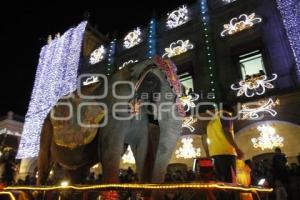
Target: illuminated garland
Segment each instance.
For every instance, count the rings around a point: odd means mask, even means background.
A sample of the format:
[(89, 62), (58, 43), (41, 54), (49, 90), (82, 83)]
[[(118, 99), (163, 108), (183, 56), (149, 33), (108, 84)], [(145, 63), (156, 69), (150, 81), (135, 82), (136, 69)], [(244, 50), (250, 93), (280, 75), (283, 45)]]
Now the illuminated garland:
[(99, 189), (106, 190), (121, 190), (125, 189), (142, 190), (170, 190), (187, 189), (185, 190), (191, 189), (195, 190), (204, 189), (202, 190), (222, 189), (247, 192), (266, 192), (268, 193), (273, 191), (273, 188), (250, 187), (244, 187), (232, 184), (226, 183), (199, 183), (165, 184), (140, 184), (130, 183), (128, 184), (103, 184), (99, 185), (81, 186), (52, 186), (46, 187), (14, 186), (9, 186), (4, 188), (4, 191), (28, 190), (39, 191), (43, 191), (66, 190), (77, 190), (81, 191), (88, 190), (95, 190)]
[(283, 21), (284, 26), (286, 30), (287, 35), (295, 58), (296, 64), (296, 71), (299, 83), (300, 81), (300, 42), (299, 44), (300, 38), (300, 28), (299, 24), (300, 20), (300, 5), (299, 0), (276, 0), (277, 2), (278, 8), (280, 11)]
[(108, 60), (107, 75), (110, 75), (112, 73), (112, 69), (111, 68), (114, 63), (114, 58), (116, 46), (116, 39), (114, 39), (114, 40), (110, 42), (109, 50), (108, 55)]
[(168, 48), (165, 48), (165, 52), (162, 57), (168, 57), (168, 58), (179, 55), (186, 52), (194, 47), (193, 44), (191, 44), (189, 40), (184, 40), (186, 41), (180, 40), (176, 41), (178, 42), (172, 42), (169, 46)]
[(269, 79), (268, 79), (266, 75), (255, 76), (245, 80), (241, 80), (238, 87), (235, 86), (235, 84), (232, 84), (231, 87), (232, 90), (236, 90), (238, 91), (237, 94), (238, 97), (243, 95), (243, 94), (247, 97), (252, 97), (256, 94), (257, 95), (262, 95), (265, 93), (266, 89), (270, 89), (274, 88), (274, 85), (271, 84), (271, 82), (277, 79), (277, 74), (272, 74), (273, 77)]
[(254, 25), (262, 22), (262, 18), (258, 17), (257, 17), (255, 13), (253, 13), (249, 15), (245, 14), (243, 14), (238, 17), (233, 18), (231, 19), (229, 24), (224, 24), (223, 26), (224, 28), (222, 32), (221, 31), (221, 36), (224, 37), (228, 35), (232, 35), (238, 32), (240, 32), (246, 29), (253, 27)]
[(213, 55), (212, 51), (213, 47), (212, 46), (212, 42), (209, 36), (209, 16), (208, 11), (207, 0), (199, 0), (200, 8), (200, 12), (201, 20), (203, 24), (203, 31), (205, 39), (205, 48), (207, 56), (208, 65), (209, 69), (210, 87), (210, 91), (215, 92), (216, 88), (216, 83), (214, 77), (214, 70)]
[(168, 15), (166, 23), (166, 26), (169, 28), (175, 28), (182, 25), (183, 24), (187, 22), (189, 18), (188, 15), (188, 10), (186, 6), (184, 4), (183, 6), (178, 8), (178, 9), (173, 11), (173, 12), (166, 14)]
[(274, 102), (271, 98), (269, 99), (256, 102), (243, 104), (242, 107), (241, 111), (238, 113), (242, 114), (242, 119), (257, 119), (262, 116), (259, 114), (264, 113), (268, 113), (272, 116), (274, 117), (278, 114), (277, 113), (273, 108), (277, 105), (279, 104), (279, 100), (277, 100)]
[(154, 17), (150, 22), (149, 27), (148, 44), (148, 58), (151, 58), (156, 55), (156, 29), (157, 23)]
[(70, 93), (76, 89), (77, 85), (77, 72), (79, 64), (83, 38), (87, 22), (82, 22), (75, 28), (70, 29), (59, 38), (52, 40), (50, 44), (46, 45), (41, 49), (39, 61), (36, 74), (35, 81), (29, 106), (26, 116), (21, 139), (17, 156), (19, 158), (35, 157), (38, 155), (41, 129), (47, 115), (52, 108), (61, 97)]
[(263, 125), (257, 127), (258, 131), (260, 131), (260, 137), (256, 138), (252, 138), (251, 141), (253, 143), (253, 147), (256, 148), (260, 148), (263, 150), (268, 149), (272, 149), (275, 147), (283, 147), (283, 144), (284, 138), (280, 136), (277, 134), (276, 133), (275, 129), (269, 125)]

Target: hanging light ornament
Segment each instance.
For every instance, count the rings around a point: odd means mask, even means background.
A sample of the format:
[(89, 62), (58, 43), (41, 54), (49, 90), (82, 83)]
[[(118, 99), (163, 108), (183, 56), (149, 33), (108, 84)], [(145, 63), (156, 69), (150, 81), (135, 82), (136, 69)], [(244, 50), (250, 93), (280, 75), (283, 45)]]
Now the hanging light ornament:
[(238, 91), (237, 94), (238, 97), (244, 95), (247, 97), (252, 97), (256, 94), (257, 95), (262, 95), (265, 93), (266, 89), (270, 89), (274, 88), (274, 85), (269, 82), (271, 82), (277, 79), (277, 74), (272, 74), (273, 77), (270, 79), (268, 79), (266, 75), (254, 76), (250, 77), (250, 78), (245, 80), (241, 80), (238, 84), (239, 84), (239, 86), (235, 86), (235, 84), (232, 84), (231, 87), (232, 90)]
[(262, 18), (258, 17), (255, 13), (253, 13), (249, 15), (245, 14), (243, 14), (238, 17), (233, 18), (231, 19), (229, 24), (224, 24), (223, 27), (224, 27), (222, 33), (221, 31), (221, 36), (224, 37), (230, 35), (232, 35), (238, 32), (240, 32), (246, 29), (253, 27), (254, 25), (262, 22)]
[(142, 35), (140, 28), (136, 28), (136, 29), (131, 32), (130, 32), (125, 36), (123, 46), (124, 44), (124, 47), (128, 49), (137, 45), (140, 43), (141, 43), (142, 39), (141, 38), (141, 33)]
[(181, 8), (180, 6), (177, 10), (175, 10), (169, 14), (168, 12), (167, 16), (168, 14), (166, 25), (169, 28), (175, 28), (187, 22), (189, 18), (188, 15), (188, 10), (186, 6), (184, 4)]
[(247, 103), (242, 105), (242, 108), (240, 112), (238, 113), (242, 114), (242, 119), (257, 119), (262, 116), (259, 114), (264, 113), (268, 113), (272, 116), (274, 117), (278, 114), (277, 113), (274, 109), (274, 107), (280, 103), (278, 98), (275, 102), (271, 98), (267, 100), (263, 100), (256, 102)]
[(131, 60), (124, 62), (120, 67), (119, 65), (119, 70), (120, 70), (127, 66), (131, 64), (137, 63), (139, 61), (137, 60)]
[(260, 148), (263, 150), (268, 149), (272, 149), (275, 147), (283, 147), (283, 144), (284, 138), (280, 136), (277, 134), (276, 133), (275, 129), (269, 125), (263, 125), (257, 127), (257, 130), (260, 131), (260, 137), (256, 138), (252, 138), (251, 141), (253, 143), (253, 147), (256, 148)]
[(96, 49), (91, 53), (89, 61), (91, 65), (92, 64), (93, 65), (103, 60), (105, 56), (106, 51), (103, 45), (100, 46), (100, 47)]
[(130, 145), (129, 145), (125, 153), (122, 157), (121, 159), (122, 159), (123, 164), (135, 164), (135, 159), (132, 151)]
[(162, 57), (164, 58), (167, 57), (169, 58), (175, 56), (179, 55), (186, 52), (194, 47), (193, 44), (191, 44), (189, 40), (184, 40), (186, 41), (180, 40), (176, 41), (178, 42), (172, 42), (168, 48), (165, 48), (165, 52)]
[(192, 117), (192, 116), (184, 118), (183, 119), (182, 128), (187, 128), (191, 131), (189, 132), (194, 132), (195, 130), (195, 129), (192, 124), (198, 121), (197, 120), (197, 119)]
[(180, 158), (189, 159), (199, 157), (201, 155), (201, 151), (200, 148), (195, 148), (192, 143), (193, 143), (193, 139), (189, 137), (185, 137), (187, 138), (182, 138), (181, 143), (182, 143), (182, 147), (175, 151), (176, 158)]

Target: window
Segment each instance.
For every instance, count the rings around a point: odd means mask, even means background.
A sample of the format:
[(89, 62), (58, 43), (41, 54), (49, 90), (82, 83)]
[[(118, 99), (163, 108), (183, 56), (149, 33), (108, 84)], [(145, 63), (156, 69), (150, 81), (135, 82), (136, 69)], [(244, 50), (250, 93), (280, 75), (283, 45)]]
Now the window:
[(188, 94), (190, 90), (191, 91), (194, 91), (193, 83), (193, 79), (189, 72), (185, 72), (179, 75), (179, 76), (181, 83), (184, 87), (185, 89), (185, 93)]
[(241, 70), (242, 78), (245, 79), (246, 79), (247, 76), (250, 76), (256, 74), (264, 74), (266, 73), (264, 64), (262, 54), (260, 50), (256, 50), (239, 56), (239, 63)]

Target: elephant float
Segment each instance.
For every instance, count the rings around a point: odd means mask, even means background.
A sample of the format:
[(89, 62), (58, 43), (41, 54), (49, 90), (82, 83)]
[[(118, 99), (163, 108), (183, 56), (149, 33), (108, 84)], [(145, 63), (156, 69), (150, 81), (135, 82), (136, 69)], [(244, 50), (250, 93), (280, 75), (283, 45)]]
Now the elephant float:
[[(41, 135), (40, 150), (38, 160), (38, 184), (43, 185), (46, 181), (53, 164), (57, 163), (70, 173), (72, 183), (81, 183), (88, 168), (99, 162), (103, 165), (103, 183), (119, 183), (119, 165), (121, 157), (124, 152), (124, 144), (130, 144), (136, 161), (137, 171), (141, 182), (147, 182), (158, 183), (163, 182), (166, 169), (181, 132), (182, 122), (181, 117), (184, 111), (180, 103), (181, 87), (176, 71), (176, 66), (169, 60), (165, 60), (157, 56), (157, 57), (124, 68), (112, 74), (107, 81), (92, 81), (88, 85), (86, 81), (73, 93), (60, 99), (57, 104), (48, 115), (44, 123)], [(159, 127), (159, 139), (156, 146), (152, 169), (150, 172), (145, 166), (150, 158), (147, 158), (149, 134), (148, 126), (150, 122), (156, 122)], [(100, 127), (93, 125), (106, 123)], [(96, 99), (97, 95), (102, 95), (102, 98)]]

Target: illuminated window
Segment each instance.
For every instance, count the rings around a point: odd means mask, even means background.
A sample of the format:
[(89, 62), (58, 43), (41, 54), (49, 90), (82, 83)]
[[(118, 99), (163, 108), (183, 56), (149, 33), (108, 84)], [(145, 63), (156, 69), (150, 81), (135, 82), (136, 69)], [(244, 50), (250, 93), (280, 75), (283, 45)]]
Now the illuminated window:
[(189, 94), (187, 93), (191, 90), (194, 91), (193, 80), (193, 79), (189, 72), (185, 72), (181, 74), (180, 73), (179, 77), (182, 85), (184, 86), (186, 94)]
[(266, 73), (264, 63), (262, 54), (260, 50), (256, 50), (239, 56), (239, 63), (241, 70), (242, 78), (246, 80), (247, 76), (251, 76), (257, 74), (264, 74)]

